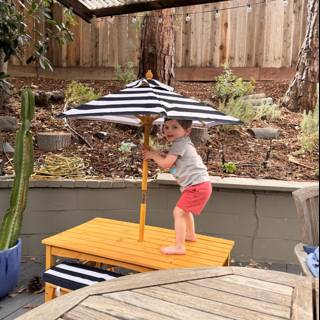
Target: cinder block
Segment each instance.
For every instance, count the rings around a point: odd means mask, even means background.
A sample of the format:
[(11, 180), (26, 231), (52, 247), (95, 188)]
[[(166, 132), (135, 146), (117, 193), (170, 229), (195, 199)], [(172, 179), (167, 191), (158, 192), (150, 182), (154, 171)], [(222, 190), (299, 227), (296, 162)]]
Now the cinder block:
[(279, 217), (295, 218), (297, 217), (297, 213), (292, 197), (291, 193), (284, 192), (278, 193), (274, 192), (270, 193), (264, 192), (266, 193), (259, 192), (257, 195), (257, 211), (259, 216), (274, 217)]
[(122, 210), (129, 209), (138, 209), (140, 203), (140, 199), (141, 195), (139, 191), (135, 189), (128, 189), (122, 190), (111, 188), (113, 189), (78, 189), (76, 193), (76, 206), (73, 208), (80, 210), (102, 210), (107, 208), (111, 210), (116, 209)]
[[(252, 238), (250, 237), (242, 236), (228, 235), (220, 233), (206, 233), (205, 235), (221, 238), (222, 238), (235, 241), (235, 245), (231, 253), (231, 258), (240, 261), (249, 261), (252, 257), (251, 248), (252, 250)], [(205, 234), (200, 232), (199, 232), (201, 234)]]
[(215, 233), (231, 235), (240, 236), (253, 236), (256, 225), (256, 219), (254, 216), (237, 214), (218, 214), (211, 212), (203, 212), (199, 217), (195, 217), (195, 222), (197, 226), (197, 230), (201, 233)]
[(155, 226), (163, 228), (173, 229), (174, 227), (172, 211), (168, 210), (162, 210), (158, 208), (156, 209), (158, 210), (148, 210), (147, 208), (146, 223), (149, 225)]
[(0, 216), (4, 210), (9, 206), (10, 196), (10, 189), (1, 189), (0, 192)]
[(61, 183), (61, 188), (74, 188), (75, 185), (75, 181), (73, 180), (62, 180)]
[(9, 188), (9, 180), (4, 180), (0, 179), (0, 189), (5, 189)]
[(257, 261), (271, 262), (292, 263), (297, 263), (294, 255), (294, 247), (298, 242), (293, 240), (275, 239), (254, 239), (253, 259)]
[(33, 257), (41, 256), (45, 255), (45, 247), (41, 242), (41, 240), (48, 237), (52, 235), (53, 234), (34, 234), (32, 235), (23, 235), (21, 236), (22, 242), (22, 256), (35, 256)]
[(72, 189), (50, 188), (36, 188), (29, 190), (28, 199), (28, 207), (30, 211), (33, 210), (38, 211), (45, 210), (43, 211), (50, 210), (72, 210), (76, 208), (77, 200), (77, 193)]
[(90, 188), (94, 188), (92, 189), (99, 188), (100, 188), (100, 181), (98, 180), (89, 180), (85, 181), (87, 182), (87, 187)]
[(22, 228), (22, 234), (26, 235), (30, 235), (40, 233), (56, 233), (60, 229), (57, 227), (60, 220), (63, 219), (65, 212), (51, 211), (38, 211), (25, 209), (24, 216)]
[(265, 217), (259, 217), (259, 227), (257, 235), (257, 238), (264, 238), (279, 239), (294, 240), (299, 241), (300, 237), (301, 239), (298, 219), (281, 218)]
[[(147, 209), (150, 211), (160, 211), (167, 212), (167, 211), (171, 212), (173, 209), (180, 195), (179, 193), (175, 191), (175, 196), (177, 196), (176, 200), (174, 202), (174, 197), (170, 198), (170, 205), (169, 202), (169, 193), (171, 190), (163, 189), (158, 188), (156, 189), (152, 189), (148, 191), (147, 196)], [(140, 194), (140, 200), (141, 198), (141, 192)]]
[(211, 197), (205, 209), (210, 212), (219, 213), (235, 213), (243, 215), (253, 215), (255, 211), (255, 199), (254, 195), (252, 191), (248, 192), (242, 192), (235, 190), (224, 191), (215, 189), (214, 188)]

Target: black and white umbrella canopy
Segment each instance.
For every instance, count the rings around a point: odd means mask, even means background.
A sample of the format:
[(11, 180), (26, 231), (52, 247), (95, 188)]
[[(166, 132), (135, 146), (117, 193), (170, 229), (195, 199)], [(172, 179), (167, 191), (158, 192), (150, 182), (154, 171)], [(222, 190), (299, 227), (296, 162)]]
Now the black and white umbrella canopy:
[(240, 120), (216, 110), (210, 105), (181, 95), (173, 91), (173, 88), (153, 79), (147, 80), (143, 78), (128, 84), (125, 89), (102, 97), (66, 111), (59, 115), (61, 117), (92, 120), (106, 121), (131, 125), (136, 126), (144, 125), (140, 118), (142, 116), (148, 115), (156, 119), (152, 124), (162, 124), (164, 118), (193, 120), (193, 126), (202, 126), (227, 125), (242, 124)]

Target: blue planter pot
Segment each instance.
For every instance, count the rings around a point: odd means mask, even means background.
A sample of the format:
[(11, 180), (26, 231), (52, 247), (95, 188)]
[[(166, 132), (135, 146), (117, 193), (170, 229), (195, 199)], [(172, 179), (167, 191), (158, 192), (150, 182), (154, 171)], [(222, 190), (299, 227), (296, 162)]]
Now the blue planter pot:
[(1, 250), (0, 253), (0, 298), (6, 296), (16, 285), (18, 280), (20, 267), (21, 257), (21, 239), (19, 239), (16, 245), (6, 250)]

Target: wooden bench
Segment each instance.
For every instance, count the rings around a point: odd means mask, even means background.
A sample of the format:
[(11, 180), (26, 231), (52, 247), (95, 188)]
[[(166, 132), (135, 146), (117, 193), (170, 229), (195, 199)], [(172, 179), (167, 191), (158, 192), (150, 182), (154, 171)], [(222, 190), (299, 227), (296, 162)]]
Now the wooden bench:
[[(187, 242), (186, 247), (187, 251), (186, 255), (165, 255), (160, 252), (160, 248), (174, 242), (175, 234), (173, 230), (150, 226), (145, 226), (145, 232), (144, 241), (138, 241), (139, 228), (138, 224), (108, 219), (96, 218), (85, 223), (43, 240), (42, 243), (46, 245), (46, 270), (55, 265), (55, 257), (62, 257), (90, 261), (103, 264), (110, 266), (114, 266), (140, 272), (164, 269), (181, 268), (206, 267), (211, 266), (227, 266), (230, 262), (230, 254), (234, 245), (234, 241), (202, 235), (197, 235), (199, 241), (195, 242)], [(50, 292), (53, 292), (46, 283), (46, 301), (51, 299)]]
[(313, 276), (309, 269), (306, 263), (307, 254), (304, 250), (304, 245), (319, 246), (319, 186), (313, 186), (302, 188), (297, 190), (292, 193), (298, 216), (300, 228), (301, 238), (301, 242), (296, 245), (294, 251), (300, 265), (304, 274), (308, 276)]

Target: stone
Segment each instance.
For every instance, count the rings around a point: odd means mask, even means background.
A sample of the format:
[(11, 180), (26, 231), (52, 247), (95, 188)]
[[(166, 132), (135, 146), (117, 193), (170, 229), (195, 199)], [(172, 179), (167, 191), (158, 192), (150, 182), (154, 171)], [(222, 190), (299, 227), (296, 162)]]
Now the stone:
[(4, 131), (11, 132), (16, 131), (17, 127), (17, 120), (15, 117), (9, 116), (0, 116), (0, 131)]

